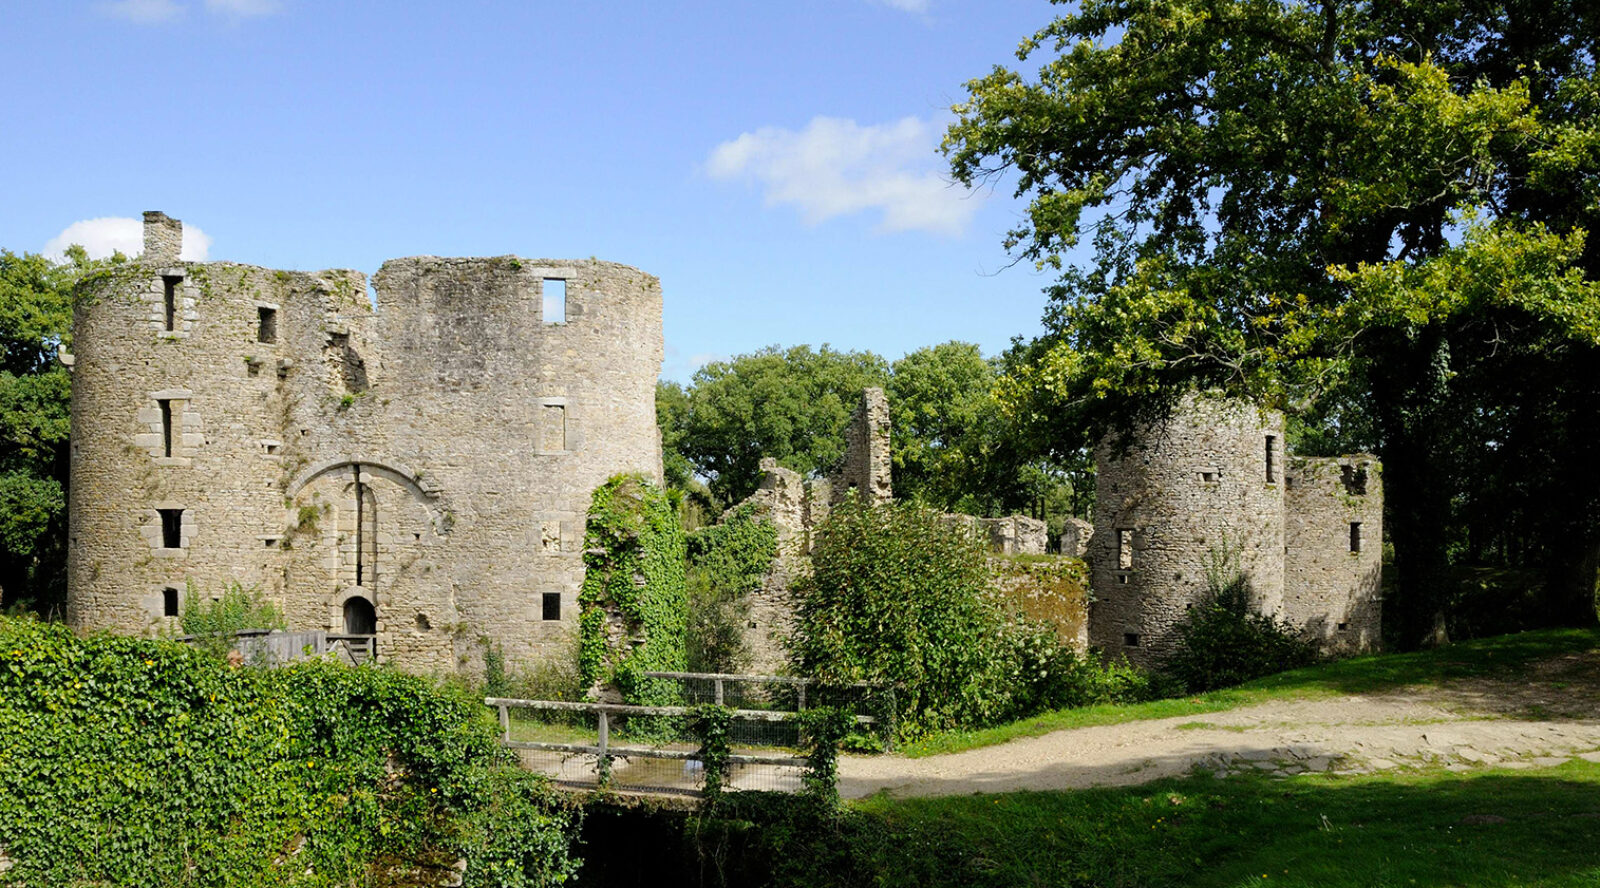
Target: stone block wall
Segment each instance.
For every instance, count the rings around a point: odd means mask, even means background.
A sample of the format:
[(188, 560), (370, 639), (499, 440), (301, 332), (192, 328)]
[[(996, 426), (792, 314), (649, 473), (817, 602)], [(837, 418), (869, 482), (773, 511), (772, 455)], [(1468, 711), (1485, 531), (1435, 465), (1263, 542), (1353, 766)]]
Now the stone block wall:
[(977, 523), (987, 537), (992, 550), (999, 554), (1011, 555), (1028, 554), (1045, 554), (1047, 549), (1047, 524), (1043, 521), (1020, 515), (1012, 515), (999, 518), (978, 518)]
[(1098, 447), (1095, 522), (1089, 557), (1095, 601), (1091, 609), (1091, 643), (1139, 664), (1154, 664), (1167, 654), (1174, 640), (1173, 627), (1207, 594), (1206, 571), (1208, 560), (1233, 552), (1251, 582), (1259, 609), (1276, 614), (1282, 606), (1284, 574), (1283, 424), (1281, 416), (1235, 401), (1195, 394), (1187, 398), (1167, 421), (1138, 430), (1124, 454), (1108, 441)]
[[(230, 263), (178, 263), (166, 257), (173, 226), (165, 216), (150, 214), (146, 257), (100, 281), (76, 313), (68, 618), (76, 627), (140, 633), (170, 625), (163, 589), (187, 587), (215, 596), (230, 582), (259, 587), (284, 608), (294, 628), (347, 631), (347, 611), (359, 622), (363, 603), (375, 614), (378, 657), (422, 671), (479, 670), (484, 644), (499, 644), (512, 662), (568, 654), (575, 628), (585, 514), (593, 488), (620, 471), (662, 477), (653, 395), (662, 354), (660, 290), (656, 279), (632, 268), (596, 260), (450, 259), (419, 257), (387, 262), (374, 279), (381, 312), (374, 312), (364, 275), (352, 271), (286, 272)], [(545, 324), (541, 300), (545, 280), (565, 281), (565, 321)], [(179, 534), (168, 540), (163, 523), (176, 511)]]
[(1060, 552), (1063, 556), (1079, 558), (1083, 557), (1088, 549), (1093, 530), (1092, 524), (1076, 517), (1067, 517), (1064, 526), (1059, 542)]
[(1287, 488), (1286, 559), (1283, 617), (1303, 628), (1327, 649), (1338, 651), (1374, 650), (1380, 642), (1383, 486), (1380, 462), (1368, 453), (1334, 458), (1294, 458)]
[(832, 503), (840, 502), (853, 491), (875, 505), (892, 500), (892, 457), (890, 447), (890, 414), (885, 392), (879, 388), (868, 388), (863, 393), (862, 399), (854, 413), (845, 433), (845, 456), (840, 470), (830, 478)]
[(1381, 468), (1370, 454), (1326, 459), (1293, 458), (1285, 452), (1281, 414), (1201, 393), (1186, 397), (1167, 420), (1138, 429), (1124, 452), (1107, 440), (1097, 451), (1098, 488), (1093, 533), (1088, 548), (1095, 602), (1091, 605), (1090, 638), (1095, 645), (1140, 664), (1155, 665), (1172, 649), (1175, 626), (1208, 595), (1207, 571), (1234, 563), (1250, 581), (1257, 610), (1289, 622), (1334, 651), (1374, 650), (1379, 640), (1382, 521)]

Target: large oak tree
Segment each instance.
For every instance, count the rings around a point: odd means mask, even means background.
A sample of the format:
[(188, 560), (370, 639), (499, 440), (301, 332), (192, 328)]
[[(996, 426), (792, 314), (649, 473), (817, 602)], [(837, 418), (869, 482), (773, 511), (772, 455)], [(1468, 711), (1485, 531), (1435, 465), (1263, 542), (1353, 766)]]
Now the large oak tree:
[[(1042, 60), (1032, 78), (1001, 67), (972, 83), (944, 144), (956, 178), (970, 185), (994, 176), (1011, 181), (1029, 209), (1006, 243), (1019, 258), (1062, 269), (1046, 318), (1048, 330), (1004, 383), (1010, 409), (1062, 453), (1168, 407), (1189, 387), (1222, 387), (1297, 413), (1307, 444), (1374, 446), (1383, 455), (1400, 594), (1388, 607), (1403, 645), (1443, 639), (1450, 594), (1445, 578), (1475, 486), (1471, 468), (1497, 467), (1502, 514), (1515, 513), (1547, 569), (1548, 616), (1562, 622), (1594, 622), (1595, 556), (1600, 550), (1600, 470), (1600, 247), (1588, 235), (1600, 213), (1600, 84), (1595, 75), (1600, 9), (1584, 0), (1082, 0), (1021, 45), (1019, 60)], [(1520, 462), (1498, 458), (1505, 447), (1537, 458)]]

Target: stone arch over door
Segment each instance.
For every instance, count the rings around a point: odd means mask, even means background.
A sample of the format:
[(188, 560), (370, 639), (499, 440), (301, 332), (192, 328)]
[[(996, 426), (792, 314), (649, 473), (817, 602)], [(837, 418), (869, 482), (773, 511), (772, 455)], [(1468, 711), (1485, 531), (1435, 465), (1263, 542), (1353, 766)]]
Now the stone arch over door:
[(434, 557), (447, 542), (440, 532), (436, 497), (422, 488), (413, 475), (387, 465), (349, 460), (322, 464), (307, 471), (290, 487), (285, 542), (291, 551), (284, 578), (286, 608), (292, 625), (347, 633), (350, 618), (366, 622), (368, 607), (375, 634), (384, 635), (389, 618), (409, 620), (413, 609), (436, 614), (448, 621), (450, 614), (433, 598), (444, 577), (433, 577)]

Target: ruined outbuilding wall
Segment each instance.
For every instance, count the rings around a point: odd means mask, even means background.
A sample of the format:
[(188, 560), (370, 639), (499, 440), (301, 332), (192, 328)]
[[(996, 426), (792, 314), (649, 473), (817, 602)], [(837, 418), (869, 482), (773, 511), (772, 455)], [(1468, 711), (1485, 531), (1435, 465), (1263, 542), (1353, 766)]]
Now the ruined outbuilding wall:
[(839, 471), (829, 479), (833, 504), (841, 502), (853, 492), (873, 504), (887, 503), (892, 499), (892, 455), (890, 447), (890, 412), (886, 396), (882, 388), (867, 388), (845, 431), (845, 455)]
[[(485, 644), (498, 644), (512, 661), (567, 654), (575, 631), (585, 514), (593, 488), (620, 471), (662, 477), (653, 393), (662, 355), (660, 290), (656, 279), (633, 268), (595, 260), (455, 259), (420, 257), (388, 261), (375, 277), (379, 310), (371, 308), (365, 276), (353, 271), (286, 272), (230, 263), (178, 263), (171, 247), (173, 220), (150, 214), (145, 257), (90, 284), (76, 313), (68, 618), (77, 627), (139, 633), (170, 627), (170, 588), (215, 595), (231, 582), (258, 587), (283, 607), (294, 628), (345, 631), (347, 606), (357, 598), (375, 609), (378, 657), (420, 670), (477, 669)], [(543, 289), (551, 279), (566, 282), (565, 318), (556, 324), (542, 318)], [(165, 539), (162, 510), (181, 511), (181, 540)], [(176, 312), (169, 331), (166, 307), (169, 286)]]
[(1182, 403), (1167, 422), (1143, 428), (1133, 436), (1124, 454), (1109, 440), (1097, 449), (1097, 500), (1089, 556), (1095, 602), (1091, 605), (1090, 642), (1138, 663), (1154, 663), (1171, 651), (1174, 626), (1183, 620), (1189, 607), (1205, 599), (1207, 560), (1231, 551), (1238, 553), (1240, 566), (1251, 582), (1257, 606), (1265, 613), (1277, 613), (1283, 604), (1284, 556), (1283, 424), (1281, 416), (1235, 401), (1194, 394)]
[(1380, 642), (1383, 484), (1380, 462), (1368, 453), (1334, 458), (1294, 458), (1288, 480), (1287, 500), (1285, 593), (1282, 616), (1334, 651), (1362, 651), (1375, 649)]

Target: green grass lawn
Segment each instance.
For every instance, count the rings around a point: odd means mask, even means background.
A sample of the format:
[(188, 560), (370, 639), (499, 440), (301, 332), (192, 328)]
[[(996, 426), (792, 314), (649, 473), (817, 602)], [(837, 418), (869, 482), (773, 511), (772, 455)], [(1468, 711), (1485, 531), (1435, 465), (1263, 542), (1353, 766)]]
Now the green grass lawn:
[(1373, 692), (1409, 686), (1426, 686), (1457, 678), (1514, 676), (1530, 662), (1555, 656), (1600, 648), (1600, 630), (1557, 629), (1543, 630), (1469, 641), (1432, 651), (1363, 656), (1287, 672), (1237, 687), (1194, 696), (1132, 705), (1106, 705), (1055, 711), (991, 728), (940, 734), (903, 745), (897, 752), (915, 758), (987, 746), (1064, 729), (1175, 717), (1196, 716), (1279, 699), (1304, 699)]
[(1319, 888), (1401, 886), (1600, 886), (1600, 765), (1577, 761), (1553, 769), (1479, 772), (1411, 771), (1364, 777), (1306, 776), (1286, 780), (1245, 774), (1220, 780), (1205, 775), (1131, 788), (895, 800), (880, 796), (853, 804), (851, 817), (866, 820), (855, 834), (854, 867), (881, 885), (950, 886), (1315, 886)]

